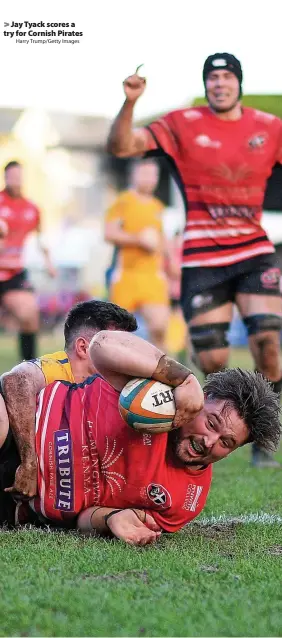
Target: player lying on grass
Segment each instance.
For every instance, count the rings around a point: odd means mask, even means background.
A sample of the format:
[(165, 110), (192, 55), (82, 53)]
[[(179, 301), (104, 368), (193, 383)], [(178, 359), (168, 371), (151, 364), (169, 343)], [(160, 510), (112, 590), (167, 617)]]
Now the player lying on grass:
[[(96, 372), (88, 352), (88, 346), (93, 336), (100, 330), (119, 330), (134, 332), (137, 328), (136, 318), (126, 310), (112, 303), (98, 300), (90, 300), (76, 304), (69, 312), (64, 325), (65, 350), (47, 354), (33, 361), (24, 361), (2, 376), (1, 384), (9, 419), (10, 427), (18, 449), (21, 461), (13, 482), (9, 487), (10, 492), (23, 496), (30, 497), (35, 496), (37, 488), (37, 462), (34, 441), (34, 415), (36, 407), (36, 396), (46, 385), (56, 380), (65, 380), (71, 382), (80, 383)], [(0, 464), (4, 464), (9, 451), (8, 443), (0, 455)]]
[[(187, 368), (168, 357), (148, 342), (128, 333), (101, 331), (91, 340), (90, 355), (93, 364), (100, 373), (77, 385), (59, 381), (49, 385), (40, 393), (36, 421), (36, 452), (38, 460), (38, 494), (32, 501), (15, 505), (10, 494), (2, 493), (7, 500), (3, 503), (1, 518), (10, 522), (51, 522), (58, 526), (76, 528), (85, 533), (109, 534), (135, 545), (154, 542), (162, 530), (175, 533), (200, 513), (205, 504), (211, 483), (212, 465), (251, 440), (273, 449), (279, 442), (280, 432), (278, 397), (261, 374), (236, 369), (215, 373), (208, 377), (203, 392), (197, 379)], [(176, 409), (172, 432), (151, 435), (132, 430), (120, 416), (118, 406), (120, 392), (129, 379), (136, 377), (150, 378), (173, 386)], [(10, 460), (1, 470), (3, 487), (10, 484), (19, 462), (16, 447), (13, 454), (10, 446)], [(9, 428), (3, 401), (2, 408), (1, 436), (4, 447)]]

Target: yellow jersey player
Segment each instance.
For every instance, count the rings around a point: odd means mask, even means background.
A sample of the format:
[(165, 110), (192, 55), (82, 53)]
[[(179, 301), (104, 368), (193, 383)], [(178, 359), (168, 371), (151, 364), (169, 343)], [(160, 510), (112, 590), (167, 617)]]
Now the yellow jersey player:
[(132, 312), (138, 311), (143, 317), (147, 326), (151, 340), (158, 348), (163, 348), (167, 326), (169, 310), (168, 284), (164, 270), (162, 221), (161, 217), (164, 206), (162, 202), (153, 195), (158, 182), (158, 166), (151, 160), (134, 162), (131, 178), (132, 187), (128, 190), (121, 193), (106, 214), (105, 239), (118, 249), (118, 257), (115, 269), (111, 277), (110, 290), (110, 300)]
[[(101, 330), (120, 330), (133, 333), (137, 328), (136, 318), (124, 309), (109, 302), (94, 300), (84, 302), (80, 302), (72, 308), (68, 314), (64, 325), (65, 350), (46, 355), (31, 361), (24, 361), (2, 376), (1, 382), (2, 392), (6, 405), (11, 431), (10, 438), (16, 442), (21, 462), (17, 470), (14, 483), (7, 491), (30, 497), (36, 493), (36, 459), (34, 443), (34, 416), (36, 408), (36, 396), (46, 385), (58, 380), (81, 383), (88, 377), (94, 374), (95, 370), (88, 352), (88, 346), (93, 336)], [(4, 463), (9, 452), (9, 440), (1, 450), (0, 463)]]

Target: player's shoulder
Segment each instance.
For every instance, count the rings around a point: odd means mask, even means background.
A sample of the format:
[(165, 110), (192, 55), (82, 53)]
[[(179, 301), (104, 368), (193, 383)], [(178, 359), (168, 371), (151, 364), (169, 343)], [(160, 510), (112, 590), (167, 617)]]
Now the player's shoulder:
[(278, 117), (268, 112), (263, 111), (249, 107), (244, 107), (244, 110), (254, 122), (259, 123), (269, 128), (282, 128), (282, 120)]
[(48, 384), (54, 381), (59, 380), (63, 380), (73, 382), (74, 380), (70, 363), (68, 356), (65, 351), (58, 351), (49, 354), (45, 354), (34, 360), (33, 359), (33, 363), (39, 367), (42, 371), (44, 375), (45, 379)]
[(174, 110), (167, 114), (167, 116), (176, 121), (191, 122), (197, 121), (202, 119), (208, 116), (209, 112), (208, 106), (203, 105), (201, 106), (193, 106), (185, 108)]

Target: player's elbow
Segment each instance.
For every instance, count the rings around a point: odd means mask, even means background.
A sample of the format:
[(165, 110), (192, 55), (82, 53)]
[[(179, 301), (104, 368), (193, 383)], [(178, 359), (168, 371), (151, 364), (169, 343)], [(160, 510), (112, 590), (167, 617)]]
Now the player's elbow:
[(117, 141), (112, 139), (109, 136), (106, 146), (106, 150), (109, 154), (118, 158), (123, 158), (130, 157), (131, 153), (130, 154), (130, 149), (128, 148), (121, 147), (121, 146)]
[(4, 373), (1, 377), (1, 387), (2, 393), (7, 403), (9, 400), (18, 395), (18, 392), (24, 388), (26, 388), (28, 384), (28, 380), (25, 374), (21, 372), (14, 372), (13, 371)]
[(108, 364), (112, 357), (113, 331), (101, 330), (93, 337), (90, 343), (89, 348), (89, 354), (92, 362), (94, 366), (98, 369)]
[[(29, 371), (23, 367), (23, 369), (15, 369), (3, 374), (1, 378), (1, 387), (4, 398), (7, 405), (14, 405), (14, 403), (19, 401), (36, 403), (36, 395), (45, 385), (43, 378), (42, 372), (38, 370), (38, 378), (33, 376), (30, 371)], [(21, 365), (17, 367), (21, 368)]]

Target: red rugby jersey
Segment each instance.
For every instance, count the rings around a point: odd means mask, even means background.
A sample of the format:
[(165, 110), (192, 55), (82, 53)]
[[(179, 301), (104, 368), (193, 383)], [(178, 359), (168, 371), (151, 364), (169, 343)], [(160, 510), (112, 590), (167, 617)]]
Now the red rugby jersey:
[(62, 525), (71, 523), (82, 510), (95, 505), (120, 508), (135, 507), (148, 510), (163, 529), (174, 533), (198, 515), (204, 506), (210, 487), (212, 472), (211, 465), (202, 471), (193, 471), (177, 463), (169, 447), (169, 435), (165, 433), (156, 435), (139, 433), (130, 428), (120, 416), (118, 408), (119, 394), (103, 379), (97, 375), (80, 385), (56, 382), (46, 387), (40, 394), (36, 425), (36, 447), (38, 459), (38, 486), (39, 496), (34, 499), (32, 506), (37, 513)]
[(5, 189), (0, 194), (0, 218), (4, 220), (8, 226), (8, 234), (4, 244), (4, 250), (0, 252), (0, 281), (5, 281), (14, 276), (23, 269), (23, 246), (27, 235), (38, 228), (40, 220), (40, 214), (38, 208), (31, 202), (23, 197), (11, 197)]
[(148, 150), (160, 150), (167, 155), (171, 162), (174, 174), (182, 192), (186, 206), (187, 214), (183, 250), (183, 267), (210, 266), (226, 266), (261, 254), (274, 253), (274, 248), (261, 225), (262, 209), (266, 183), (275, 163), (282, 162), (282, 121), (275, 116), (249, 108), (244, 108), (240, 120), (232, 121), (221, 120), (206, 106), (173, 111), (147, 127), (151, 134)]

